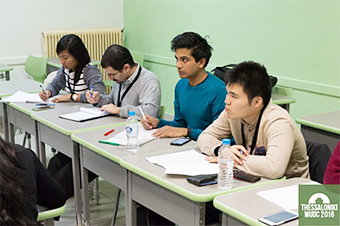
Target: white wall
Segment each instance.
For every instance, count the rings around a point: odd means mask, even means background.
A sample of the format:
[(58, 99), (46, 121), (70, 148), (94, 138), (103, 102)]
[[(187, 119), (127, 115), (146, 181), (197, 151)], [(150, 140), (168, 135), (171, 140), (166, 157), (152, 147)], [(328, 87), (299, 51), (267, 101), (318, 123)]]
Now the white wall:
[(11, 79), (16, 79), (29, 78), (24, 69), (24, 64), (28, 55), (42, 56), (42, 31), (47, 30), (72, 29), (100, 28), (109, 27), (114, 27), (123, 28), (123, 0), (0, 0), (0, 62), (11, 66), (15, 69), (10, 72)]

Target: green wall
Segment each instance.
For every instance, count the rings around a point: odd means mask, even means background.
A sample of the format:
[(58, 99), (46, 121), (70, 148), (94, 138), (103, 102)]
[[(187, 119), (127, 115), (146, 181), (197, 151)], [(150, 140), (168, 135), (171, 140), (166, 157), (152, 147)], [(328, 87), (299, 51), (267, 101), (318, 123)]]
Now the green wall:
[(291, 114), (293, 118), (306, 115), (336, 110), (340, 110), (340, 0), (282, 0), (278, 1), (260, 0), (140, 0), (124, 0), (124, 41), (127, 48), (145, 53), (145, 66), (158, 75), (162, 86), (162, 104), (166, 106), (168, 113), (173, 113), (173, 107), (174, 87), (179, 78), (175, 65), (174, 53), (170, 51), (170, 42), (176, 35), (185, 31), (194, 31), (204, 36), (209, 36), (208, 41), (214, 49), (212, 58), (206, 70), (210, 70), (217, 65), (253, 60), (265, 65), (269, 73), (277, 76), (279, 85), (293, 88), (293, 97), (297, 99), (296, 103), (291, 105)]

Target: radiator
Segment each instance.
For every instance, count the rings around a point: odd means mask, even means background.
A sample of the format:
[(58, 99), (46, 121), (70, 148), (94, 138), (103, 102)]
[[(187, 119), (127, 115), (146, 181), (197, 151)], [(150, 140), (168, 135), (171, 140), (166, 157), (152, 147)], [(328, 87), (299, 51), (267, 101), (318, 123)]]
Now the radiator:
[[(122, 45), (122, 31), (118, 28), (103, 28), (99, 29), (91, 29), (69, 30), (56, 30), (44, 31), (42, 32), (43, 46), (43, 56), (48, 57), (57, 57), (56, 50), (56, 46), (58, 42), (64, 35), (69, 34), (73, 34), (77, 35), (81, 38), (87, 49), (91, 58), (92, 59), (100, 61), (107, 47), (113, 44), (118, 44)], [(103, 75), (103, 80), (108, 80), (107, 76), (104, 72), (100, 65), (99, 67), (100, 70)], [(109, 90), (106, 91), (109, 92)]]

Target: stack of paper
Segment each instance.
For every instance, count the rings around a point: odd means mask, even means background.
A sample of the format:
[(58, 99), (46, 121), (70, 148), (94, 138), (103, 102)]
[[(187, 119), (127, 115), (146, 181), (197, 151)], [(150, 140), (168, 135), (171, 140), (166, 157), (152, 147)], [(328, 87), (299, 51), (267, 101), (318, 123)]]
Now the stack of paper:
[(198, 152), (192, 149), (192, 150), (167, 154), (157, 156), (149, 157), (145, 158), (150, 162), (159, 165), (165, 168), (165, 173), (168, 174), (186, 175), (193, 176), (203, 174), (217, 174), (219, 169), (218, 164), (214, 163), (210, 163), (205, 160), (206, 155)]
[(7, 98), (5, 97), (0, 101), (3, 102), (12, 102), (29, 103), (50, 103), (51, 100), (55, 98), (55, 97), (50, 98), (46, 101), (44, 101), (40, 98), (38, 93), (28, 93), (20, 91), (17, 91), (17, 92)]
[[(152, 136), (152, 135), (157, 129), (148, 130), (144, 129), (144, 128), (140, 122), (138, 123), (139, 129), (138, 141), (139, 145), (141, 145), (152, 140), (156, 139), (157, 138)], [(126, 132), (124, 129), (123, 131), (119, 133), (113, 137), (106, 140), (105, 141), (105, 142), (114, 143), (126, 146), (127, 142), (127, 139)]]
[(58, 116), (61, 118), (79, 122), (87, 121), (88, 120), (97, 118), (105, 116), (110, 114), (110, 113), (105, 111), (101, 111), (100, 108), (94, 108), (96, 107), (88, 108), (81, 107), (77, 112), (62, 115)]

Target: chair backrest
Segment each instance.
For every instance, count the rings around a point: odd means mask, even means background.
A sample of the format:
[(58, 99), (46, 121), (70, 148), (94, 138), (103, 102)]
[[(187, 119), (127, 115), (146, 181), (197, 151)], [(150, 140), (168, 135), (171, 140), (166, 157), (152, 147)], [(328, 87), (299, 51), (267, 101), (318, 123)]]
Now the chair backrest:
[(58, 208), (52, 209), (48, 209), (45, 207), (38, 205), (37, 204), (38, 214), (37, 221), (44, 221), (44, 225), (49, 225), (47, 226), (54, 225), (54, 218), (57, 217), (61, 216), (64, 212), (65, 213), (66, 208), (66, 204), (64, 204), (64, 205)]
[(292, 88), (288, 87), (276, 86), (274, 87), (273, 88), (273, 92), (276, 93), (280, 94), (285, 96), (292, 97)]
[(332, 153), (329, 148), (327, 144), (320, 144), (307, 141), (306, 142), (307, 150), (307, 154), (309, 158), (309, 170), (311, 179), (318, 182), (322, 184), (323, 182), (324, 174), (330, 157)]
[(138, 62), (142, 67), (144, 64), (144, 53), (141, 52), (131, 51), (130, 52), (135, 62)]
[(47, 58), (45, 57), (37, 57), (30, 55), (29, 55), (26, 61), (25, 66), (25, 70), (28, 74), (32, 76), (35, 81), (43, 83), (47, 75)]
[(160, 105), (160, 111), (159, 118), (162, 119), (163, 119), (165, 114), (166, 108), (166, 107), (162, 105), (161, 107)]

